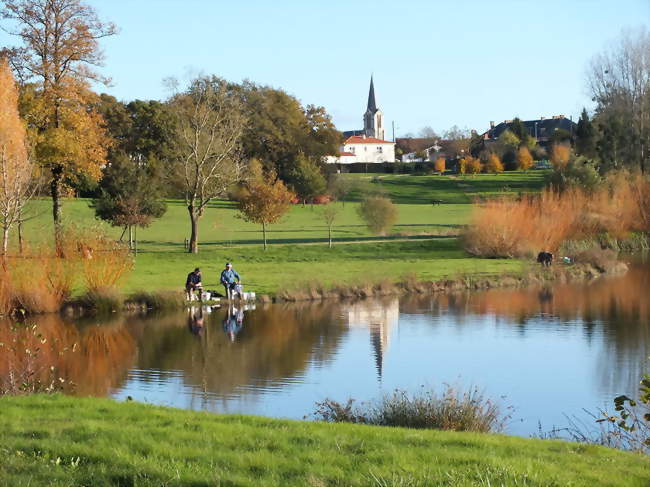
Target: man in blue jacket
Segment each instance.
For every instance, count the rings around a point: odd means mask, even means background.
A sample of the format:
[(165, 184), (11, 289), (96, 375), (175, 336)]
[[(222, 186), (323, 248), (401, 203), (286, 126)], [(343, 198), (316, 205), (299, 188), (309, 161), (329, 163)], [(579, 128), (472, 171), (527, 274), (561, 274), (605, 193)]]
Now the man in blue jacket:
[(220, 279), (221, 282), (224, 286), (227, 298), (231, 300), (234, 296), (236, 291), (236, 285), (241, 282), (240, 276), (233, 268), (232, 264), (228, 261), (224, 270), (222, 271)]

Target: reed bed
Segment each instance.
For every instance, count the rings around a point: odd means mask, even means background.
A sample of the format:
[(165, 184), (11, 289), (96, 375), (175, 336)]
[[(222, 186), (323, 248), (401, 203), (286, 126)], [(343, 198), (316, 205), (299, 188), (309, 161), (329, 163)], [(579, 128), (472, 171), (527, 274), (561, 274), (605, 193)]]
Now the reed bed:
[(632, 232), (650, 232), (650, 180), (640, 175), (618, 174), (607, 179), (605, 183), (595, 191), (589, 192), (575, 187), (562, 192), (548, 189), (537, 195), (527, 195), (517, 199), (505, 196), (476, 205), (471, 223), (464, 235), (464, 248), (472, 254), (483, 257), (497, 258), (530, 257), (543, 250), (556, 252), (562, 244), (570, 240), (579, 241), (602, 235), (615, 239), (627, 238)]

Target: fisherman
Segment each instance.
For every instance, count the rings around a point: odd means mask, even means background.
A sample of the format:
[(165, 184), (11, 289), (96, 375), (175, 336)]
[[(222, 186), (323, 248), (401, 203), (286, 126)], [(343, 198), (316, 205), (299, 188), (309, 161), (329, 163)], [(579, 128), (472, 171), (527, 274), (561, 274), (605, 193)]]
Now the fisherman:
[(194, 296), (194, 292), (198, 290), (199, 298), (200, 300), (202, 289), (202, 277), (201, 273), (200, 268), (195, 268), (192, 272), (188, 274), (185, 287), (187, 299), (192, 302)]
[(221, 274), (220, 281), (224, 286), (227, 299), (232, 299), (237, 291), (237, 286), (241, 281), (240, 276), (233, 268), (232, 263), (228, 262), (225, 267)]

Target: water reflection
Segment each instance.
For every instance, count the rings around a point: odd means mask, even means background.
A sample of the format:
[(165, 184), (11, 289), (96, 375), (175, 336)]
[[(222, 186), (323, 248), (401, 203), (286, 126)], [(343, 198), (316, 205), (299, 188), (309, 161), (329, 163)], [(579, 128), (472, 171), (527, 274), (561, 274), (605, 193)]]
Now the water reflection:
[[(641, 372), (648, 369), (650, 334), (649, 266), (633, 268), (625, 278), (603, 279), (584, 286), (559, 285), (548, 289), (506, 290), (428, 297), (389, 298), (348, 303), (329, 303), (212, 308), (195, 306), (176, 314), (114, 317), (109, 320), (70, 321), (54, 315), (34, 318), (40, 337), (28, 329), (12, 332), (7, 322), (0, 322), (0, 342), (18, 344), (0, 353), (0, 379), (5, 380), (12, 369), (30, 366), (45, 378), (50, 368), (76, 385), (72, 394), (124, 397), (181, 407), (301, 418), (312, 410), (314, 402), (327, 396), (342, 400), (349, 396), (367, 400), (395, 387), (409, 388), (455, 381), (482, 386), (495, 397), (506, 393), (524, 421), (510, 428), (514, 434), (533, 433), (539, 419), (545, 424), (561, 424), (563, 414), (598, 407), (615, 395), (634, 392)], [(24, 351), (41, 348), (35, 358)]]

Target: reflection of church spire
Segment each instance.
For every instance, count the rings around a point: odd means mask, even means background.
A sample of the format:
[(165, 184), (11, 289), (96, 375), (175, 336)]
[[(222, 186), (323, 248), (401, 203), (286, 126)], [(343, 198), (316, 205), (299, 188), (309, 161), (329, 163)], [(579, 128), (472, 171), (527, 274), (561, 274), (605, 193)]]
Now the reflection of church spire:
[(380, 324), (373, 324), (370, 328), (370, 339), (372, 347), (379, 381), (380, 380), (381, 382), (383, 370), (383, 359), (387, 348), (387, 344), (384, 340), (383, 331), (385, 327)]

